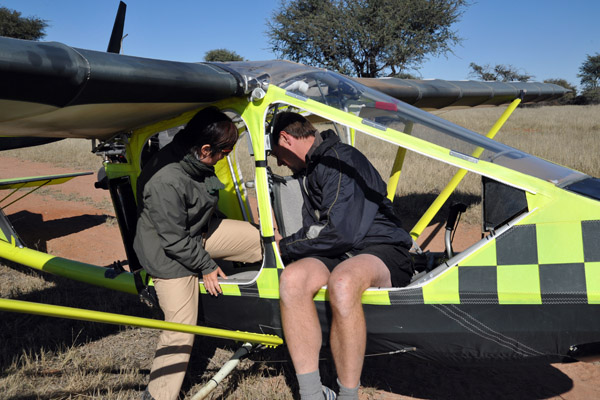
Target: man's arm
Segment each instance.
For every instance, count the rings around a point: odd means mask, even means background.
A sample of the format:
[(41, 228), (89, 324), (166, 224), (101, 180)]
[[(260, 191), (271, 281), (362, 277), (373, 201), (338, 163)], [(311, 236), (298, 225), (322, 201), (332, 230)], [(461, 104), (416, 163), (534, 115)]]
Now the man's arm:
[[(313, 223), (307, 224), (304, 218), (304, 225), (299, 231), (288, 237), (284, 238), (280, 241), (280, 251), (283, 258), (297, 259), (313, 255), (322, 255), (331, 256), (340, 255), (350, 250), (363, 239), (373, 222), (379, 205), (367, 199), (362, 184), (354, 178), (359, 175), (357, 171), (348, 170), (354, 168), (341, 160), (337, 151), (333, 150), (316, 168), (311, 174), (317, 174), (312, 183), (317, 184), (321, 191), (321, 208), (318, 214), (313, 211)], [(310, 204), (305, 205), (310, 211)]]

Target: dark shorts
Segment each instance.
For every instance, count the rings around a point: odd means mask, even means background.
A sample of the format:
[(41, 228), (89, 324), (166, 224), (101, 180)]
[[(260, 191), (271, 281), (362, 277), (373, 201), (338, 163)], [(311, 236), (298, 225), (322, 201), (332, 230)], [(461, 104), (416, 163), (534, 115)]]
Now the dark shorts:
[[(363, 254), (369, 254), (377, 257), (384, 262), (390, 271), (392, 287), (402, 287), (407, 285), (410, 281), (413, 275), (414, 271), (412, 259), (407, 249), (399, 245), (381, 244), (373, 245), (359, 251), (353, 252), (352, 256)], [(341, 262), (350, 258), (349, 254), (338, 257), (310, 256), (324, 263), (327, 268), (331, 271)]]

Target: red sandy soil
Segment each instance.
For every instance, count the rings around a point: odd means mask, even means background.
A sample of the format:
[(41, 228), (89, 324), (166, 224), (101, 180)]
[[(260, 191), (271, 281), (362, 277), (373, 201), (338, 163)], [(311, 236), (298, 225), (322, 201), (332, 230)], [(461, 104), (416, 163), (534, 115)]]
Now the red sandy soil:
[[(77, 177), (63, 184), (45, 186), (56, 195), (41, 195), (35, 192), (4, 208), (4, 212), (9, 218), (18, 233), (27, 246), (53, 255), (102, 266), (110, 264), (114, 261), (127, 259), (116, 220), (111, 221), (115, 213), (100, 209), (96, 205), (111, 199), (108, 191), (95, 188), (96, 170), (92, 175)], [(27, 177), (69, 173), (73, 171), (43, 163), (27, 162), (7, 157), (0, 157), (0, 178)], [(0, 206), (14, 200), (21, 191), (3, 202)]]
[[(95, 189), (96, 174), (95, 170), (92, 175), (75, 178), (63, 185), (48, 186), (55, 195), (34, 193), (15, 203), (6, 207), (4, 211), (27, 246), (58, 256), (98, 265), (108, 265), (118, 260), (126, 260), (118, 225), (106, 221), (114, 218), (114, 212), (99, 209), (95, 205), (111, 199), (108, 191)], [(474, 379), (490, 381), (473, 383), (471, 378), (465, 375), (467, 370), (438, 368), (433, 372), (438, 376), (425, 376), (405, 377), (414, 381), (401, 386), (400, 393), (422, 393), (414, 397), (381, 391), (362, 391), (361, 399), (403, 399), (436, 398), (451, 399), (472, 398), (567, 399), (571, 400), (600, 399), (600, 364), (576, 362), (568, 364), (553, 364), (545, 368), (505, 370), (506, 376), (479, 375), (477, 370), (473, 371)], [(9, 178), (68, 173), (73, 171), (43, 163), (27, 162), (8, 157), (0, 157), (0, 178)], [(480, 227), (460, 225), (453, 246), (458, 252), (475, 241), (480, 235)], [(428, 240), (427, 249), (438, 252), (443, 249), (443, 228), (429, 241), (428, 236), (438, 226), (431, 226), (423, 233), (421, 243)], [(429, 390), (410, 389), (429, 386)], [(438, 391), (431, 390), (432, 385), (439, 387)], [(15, 195), (1, 204), (12, 201)], [(460, 390), (456, 389), (456, 385), (465, 386)], [(548, 397), (542, 393), (551, 393)]]

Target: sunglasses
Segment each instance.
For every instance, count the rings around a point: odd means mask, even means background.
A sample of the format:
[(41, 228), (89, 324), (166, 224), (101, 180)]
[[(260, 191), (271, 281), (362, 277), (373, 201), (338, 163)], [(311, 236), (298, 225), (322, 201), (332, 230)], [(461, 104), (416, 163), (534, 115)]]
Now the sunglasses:
[(233, 151), (233, 148), (224, 148), (226, 149), (221, 149), (220, 151), (222, 154), (227, 155)]

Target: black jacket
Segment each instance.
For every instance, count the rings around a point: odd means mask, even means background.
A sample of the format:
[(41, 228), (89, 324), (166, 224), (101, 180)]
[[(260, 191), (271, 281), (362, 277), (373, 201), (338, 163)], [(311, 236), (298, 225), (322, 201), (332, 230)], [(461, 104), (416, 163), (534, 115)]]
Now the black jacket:
[(307, 167), (301, 180), (304, 203), (302, 214), (303, 218), (303, 226), (299, 231), (285, 238), (280, 241), (280, 251), (283, 259), (294, 260), (313, 255), (318, 256), (337, 257), (349, 252), (363, 249), (373, 244), (399, 244), (408, 249), (412, 246), (412, 239), (408, 233), (400, 227), (400, 223), (393, 213), (392, 204), (386, 196), (386, 185), (377, 171), (364, 155), (353, 147), (342, 143), (333, 131), (329, 130), (320, 133), (323, 141), (307, 155)]

